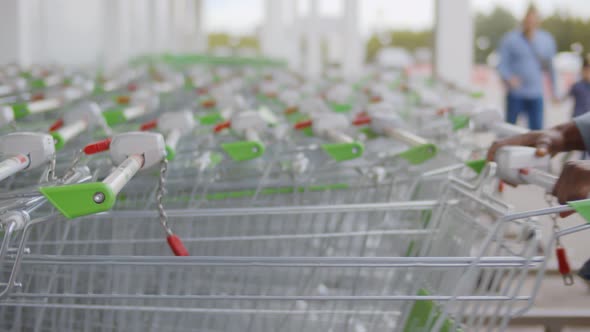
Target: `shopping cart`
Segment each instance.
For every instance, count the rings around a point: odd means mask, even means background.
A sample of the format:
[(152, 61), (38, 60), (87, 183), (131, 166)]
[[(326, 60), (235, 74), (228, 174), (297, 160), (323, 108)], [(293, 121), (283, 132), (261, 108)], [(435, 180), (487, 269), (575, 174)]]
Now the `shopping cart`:
[[(485, 186), (473, 188), (459, 180), (452, 179), (438, 200), (365, 204), (219, 209), (167, 210), (167, 217), (194, 256), (177, 258), (163, 255), (165, 251), (159, 235), (162, 231), (158, 215), (146, 210), (119, 211), (68, 221), (33, 223), (28, 229), (32, 241), (23, 241), (31, 252), (20, 257), (21, 283), (1, 303), (5, 329), (107, 330), (117, 328), (131, 330), (333, 330), (466, 331), (504, 329), (511, 318), (525, 311), (533, 303), (547, 260), (536, 252), (540, 242), (540, 228), (531, 217), (563, 211), (570, 207), (559, 207), (509, 215), (505, 206), (485, 193)], [(525, 281), (530, 274), (538, 276), (531, 289)], [(556, 234), (561, 235), (589, 227), (585, 225)], [(57, 239), (49, 233), (52, 228), (60, 229)], [(405, 219), (398, 219), (399, 212), (404, 212)]]

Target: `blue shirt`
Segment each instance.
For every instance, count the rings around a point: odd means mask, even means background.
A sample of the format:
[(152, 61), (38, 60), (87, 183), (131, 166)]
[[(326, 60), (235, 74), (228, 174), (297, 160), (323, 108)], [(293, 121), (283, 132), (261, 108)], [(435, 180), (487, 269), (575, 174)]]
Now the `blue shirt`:
[(574, 99), (574, 108), (573, 117), (576, 117), (586, 113), (586, 112), (590, 111), (590, 82), (585, 80), (581, 80), (576, 83), (571, 87), (570, 94)]
[(521, 29), (516, 29), (506, 34), (501, 41), (498, 51), (500, 56), (500, 62), (498, 66), (498, 70), (502, 79), (506, 81), (515, 76), (519, 78), (521, 82), (521, 86), (515, 89), (510, 89), (510, 93), (516, 96), (528, 98), (537, 98), (543, 96), (543, 72), (548, 71), (550, 75), (554, 94), (555, 96), (555, 74), (553, 69), (552, 60), (556, 53), (556, 46), (554, 38), (547, 32), (539, 29), (534, 34), (532, 40), (528, 40)]

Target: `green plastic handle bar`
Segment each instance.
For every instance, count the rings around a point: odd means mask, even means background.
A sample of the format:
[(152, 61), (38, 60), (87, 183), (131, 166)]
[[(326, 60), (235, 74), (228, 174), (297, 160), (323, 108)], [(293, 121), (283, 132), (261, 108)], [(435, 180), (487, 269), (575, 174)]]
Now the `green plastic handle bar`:
[(411, 148), (399, 154), (398, 156), (408, 161), (410, 164), (415, 165), (421, 164), (435, 157), (438, 151), (437, 146), (431, 143), (423, 144)]
[(254, 159), (259, 157), (263, 155), (265, 151), (265, 146), (261, 142), (253, 141), (236, 141), (238, 142), (225, 143), (221, 144), (222, 149), (229, 155), (232, 160), (237, 161), (245, 161)]
[(166, 154), (166, 159), (169, 161), (173, 161), (175, 159), (176, 153), (175, 149), (167, 145), (166, 144), (165, 148), (167, 155)]
[(470, 119), (468, 116), (464, 115), (455, 115), (450, 117), (450, 120), (453, 125), (453, 130), (456, 131), (466, 128), (469, 125)]
[(350, 160), (358, 158), (363, 155), (364, 151), (364, 145), (359, 142), (353, 142), (351, 143), (341, 143), (323, 144), (322, 149), (333, 159), (337, 161), (343, 161)]
[(107, 211), (111, 209), (115, 203), (116, 196), (110, 187), (106, 184), (102, 182), (87, 183), (50, 187), (41, 187), (40, 191), (49, 201), (57, 209), (66, 217), (70, 219)]
[(579, 214), (589, 223), (590, 223), (590, 199), (585, 199), (583, 200), (573, 201), (566, 203)]
[(339, 113), (345, 113), (349, 112), (352, 108), (352, 104), (348, 103), (341, 104), (337, 103), (331, 103), (330, 105), (333, 111)]
[(480, 174), (485, 167), (487, 163), (487, 160), (483, 159), (478, 159), (480, 160), (474, 160), (465, 162), (466, 166), (470, 168), (477, 173)]
[(198, 117), (198, 120), (201, 125), (214, 125), (225, 120), (219, 112), (216, 112), (209, 114)]
[(16, 119), (20, 119), (25, 117), (29, 115), (30, 111), (27, 103), (16, 103), (11, 106), (13, 110), (15, 120)]
[(53, 137), (53, 138), (55, 142), (55, 149), (59, 151), (60, 150), (64, 147), (66, 142), (64, 137), (57, 131), (54, 131), (49, 134)]
[(127, 121), (127, 119), (124, 114), (125, 106), (117, 106), (119, 107), (115, 107), (105, 110), (102, 114), (108, 126), (118, 125)]

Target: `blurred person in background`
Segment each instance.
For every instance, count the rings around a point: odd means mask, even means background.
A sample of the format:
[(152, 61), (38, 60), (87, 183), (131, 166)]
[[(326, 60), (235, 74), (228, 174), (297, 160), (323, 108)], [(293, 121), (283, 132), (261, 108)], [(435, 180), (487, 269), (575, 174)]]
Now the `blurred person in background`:
[(517, 122), (519, 114), (524, 113), (528, 118), (529, 129), (538, 130), (543, 128), (543, 92), (544, 72), (550, 75), (553, 96), (556, 96), (555, 73), (552, 60), (556, 53), (556, 44), (554, 38), (547, 32), (539, 28), (540, 22), (539, 14), (535, 6), (530, 6), (527, 11), (521, 27), (507, 33), (501, 40), (498, 52), (500, 56), (498, 71), (507, 89), (506, 104), (507, 111), (506, 116), (506, 121), (513, 124)]
[[(536, 155), (540, 157), (548, 155), (554, 155), (561, 152), (580, 151), (590, 152), (590, 112), (576, 117), (571, 121), (546, 130), (534, 131), (521, 135), (511, 137), (494, 142), (488, 151), (487, 160), (493, 161), (497, 150), (503, 146), (527, 146), (536, 148)], [(590, 160), (574, 160), (565, 164), (552, 193), (558, 200), (560, 204), (588, 198), (590, 193)], [(590, 285), (590, 259), (578, 270), (578, 275)], [(561, 214), (562, 218), (568, 216), (571, 212)]]
[[(572, 117), (575, 118), (584, 114), (590, 111), (590, 60), (588, 56), (583, 58), (582, 65), (581, 79), (572, 86), (568, 94), (562, 99), (566, 99), (569, 97), (573, 98), (574, 102), (574, 108), (573, 112)], [(583, 152), (583, 159), (587, 159), (588, 155), (588, 152)]]

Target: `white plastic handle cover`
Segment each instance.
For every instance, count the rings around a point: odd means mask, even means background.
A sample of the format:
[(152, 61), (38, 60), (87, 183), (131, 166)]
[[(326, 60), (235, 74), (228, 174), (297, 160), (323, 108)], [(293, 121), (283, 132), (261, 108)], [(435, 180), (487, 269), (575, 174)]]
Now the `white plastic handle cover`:
[(64, 141), (64, 144), (68, 142), (82, 133), (88, 128), (88, 122), (84, 120), (79, 120), (62, 127), (56, 131), (60, 134)]
[(525, 128), (504, 122), (496, 122), (491, 125), (490, 128), (499, 138), (520, 135), (529, 132), (529, 130)]
[(402, 142), (412, 147), (428, 144), (427, 140), (412, 133), (406, 130), (398, 128), (393, 128), (389, 127), (387, 128), (383, 128), (384, 132), (389, 137)]
[(166, 137), (166, 146), (167, 146), (173, 150), (176, 150), (181, 134), (180, 130), (176, 129), (170, 131)]
[(131, 155), (112, 172), (108, 177), (103, 180), (103, 183), (107, 184), (110, 187), (114, 194), (116, 196), (123, 188), (141, 168), (144, 162), (144, 156), (137, 154), (133, 154), (135, 155)]
[(1, 181), (27, 168), (30, 164), (30, 160), (28, 156), (20, 154), (7, 159), (6, 159), (0, 163), (0, 181)]
[(326, 137), (331, 141), (335, 143), (353, 143), (354, 141), (351, 137), (347, 135), (336, 130), (330, 129), (325, 129), (324, 132), (325, 137)]
[(551, 193), (558, 179), (558, 177), (549, 173), (536, 169), (533, 168), (529, 169), (523, 169), (519, 174), (519, 175), (523, 182), (537, 186), (542, 188), (546, 190), (546, 192)]
[(34, 114), (41, 113), (53, 110), (58, 108), (62, 106), (62, 102), (60, 99), (56, 98), (52, 98), (50, 99), (46, 99), (32, 102), (28, 104), (28, 109), (31, 114)]

